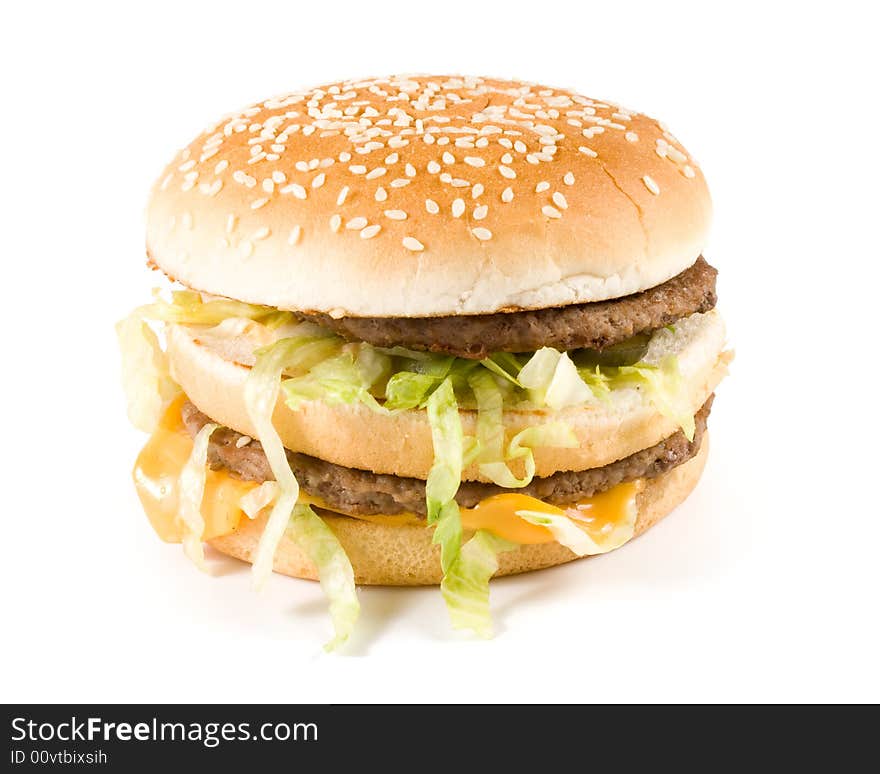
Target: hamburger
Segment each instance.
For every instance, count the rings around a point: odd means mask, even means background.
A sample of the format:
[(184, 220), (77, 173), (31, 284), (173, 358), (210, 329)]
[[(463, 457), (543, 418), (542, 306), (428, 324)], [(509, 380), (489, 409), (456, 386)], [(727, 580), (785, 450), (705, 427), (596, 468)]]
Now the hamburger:
[(716, 272), (703, 257), (712, 207), (704, 176), (684, 146), (658, 121), (606, 101), (527, 82), (456, 76), (395, 76), (337, 83), (274, 97), (219, 120), (180, 151), (159, 177), (147, 206), (147, 262), (171, 281), (118, 326), (130, 419), (151, 434), (134, 467), (134, 484), (151, 524), (163, 541), (180, 542), (195, 564), (205, 569), (204, 545), (252, 564), (256, 586), (274, 572), (320, 581), (329, 599), (337, 645), (345, 641), (359, 612), (355, 584), (440, 585), (454, 626), (490, 635), (489, 578), (539, 569), (618, 548), (671, 512), (694, 489), (709, 453), (706, 427), (714, 393), (729, 360), (715, 293)]

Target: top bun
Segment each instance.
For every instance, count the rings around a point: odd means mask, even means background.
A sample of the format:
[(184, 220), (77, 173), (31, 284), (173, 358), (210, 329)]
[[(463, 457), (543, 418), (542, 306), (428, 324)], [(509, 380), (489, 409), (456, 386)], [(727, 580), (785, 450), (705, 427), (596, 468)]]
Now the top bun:
[(693, 264), (704, 247), (712, 208), (704, 177), (681, 144), (657, 121), (629, 110), (567, 91), (516, 81), (451, 76), (394, 76), (386, 78), (343, 82), (273, 98), (221, 120), (180, 151), (157, 182), (147, 209), (147, 250), (152, 261), (173, 278), (199, 291), (286, 309), (324, 312), (336, 316), (439, 316), (541, 308), (620, 297), (658, 285)]

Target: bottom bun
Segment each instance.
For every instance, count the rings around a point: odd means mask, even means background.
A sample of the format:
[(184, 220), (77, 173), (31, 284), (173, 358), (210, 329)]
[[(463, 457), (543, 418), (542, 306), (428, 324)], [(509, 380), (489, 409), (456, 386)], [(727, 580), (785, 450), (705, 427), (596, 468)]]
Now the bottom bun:
[[(336, 535), (351, 561), (357, 584), (406, 586), (439, 584), (441, 576), (439, 547), (431, 543), (433, 530), (418, 525), (387, 526), (321, 511), (321, 516)], [(656, 478), (648, 480), (637, 498), (638, 517), (635, 528), (635, 536), (642, 534), (683, 502), (695, 487), (703, 471), (708, 453), (708, 437), (704, 436), (699, 453), (689, 461)], [(578, 558), (572, 551), (555, 542), (523, 545), (499, 555), (499, 569), (495, 577), (541, 569), (565, 563)], [(216, 550), (245, 561), (251, 561), (265, 523), (265, 515), (253, 521), (246, 521), (236, 532), (208, 541)], [(285, 536), (280, 543), (274, 559), (274, 570), (285, 575), (313, 580), (317, 579), (316, 568), (295, 544)]]

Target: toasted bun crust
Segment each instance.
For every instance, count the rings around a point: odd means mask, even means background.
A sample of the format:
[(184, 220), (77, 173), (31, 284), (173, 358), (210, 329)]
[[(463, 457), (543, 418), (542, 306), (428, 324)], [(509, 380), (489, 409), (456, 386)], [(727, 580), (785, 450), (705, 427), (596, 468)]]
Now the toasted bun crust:
[[(321, 511), (321, 515), (339, 539), (352, 563), (357, 583), (369, 585), (437, 585), (442, 578), (439, 559), (439, 547), (431, 543), (432, 529), (419, 526), (386, 526)], [(649, 480), (637, 497), (638, 517), (635, 529), (637, 537), (668, 514), (690, 494), (701, 476), (708, 454), (708, 436), (704, 437), (699, 453), (686, 463), (655, 479)], [(541, 544), (524, 545), (500, 555), (498, 576), (514, 574), (554, 566), (579, 558), (557, 542)], [(236, 532), (210, 541), (211, 545), (221, 552), (242, 560), (251, 561), (265, 523), (265, 516), (252, 522), (245, 520)], [(274, 571), (290, 576), (317, 580), (316, 569), (297, 546), (285, 536), (275, 553)]]
[(335, 84), (274, 98), (227, 117), (207, 129), (176, 156), (156, 183), (147, 211), (147, 250), (152, 261), (170, 276), (197, 290), (286, 309), (319, 311), (338, 316), (421, 316), (487, 313), (503, 310), (547, 307), (619, 297), (660, 284), (694, 263), (705, 244), (712, 206), (704, 178), (685, 148), (655, 119), (568, 91), (515, 81), (445, 76), (403, 76)]
[[(363, 406), (331, 406), (318, 401), (309, 402), (293, 412), (280, 400), (274, 415), (274, 424), (287, 448), (345, 466), (398, 475), (426, 479), (434, 458), (431, 434), (425, 411), (412, 410), (386, 417)], [(535, 448), (536, 476), (548, 476), (560, 470), (581, 470), (602, 466), (660, 442), (677, 430), (675, 423), (660, 414), (638, 391), (627, 389), (613, 391), (610, 406), (599, 403), (565, 409), (556, 413), (545, 411), (506, 411), (504, 417), (508, 439), (526, 426), (561, 419), (572, 427), (580, 441), (578, 448)], [(244, 406), (243, 389), (249, 369), (221, 357), (214, 351), (195, 342), (192, 330), (173, 325), (169, 331), (168, 352), (174, 377), (193, 403), (216, 422), (253, 437), (256, 433)], [(654, 338), (647, 357), (659, 359), (672, 351), (677, 355), (688, 404), (695, 414), (725, 375), (727, 358), (722, 352), (725, 328), (717, 311), (693, 316), (677, 323), (675, 335), (665, 332)], [(463, 410), (461, 414), (465, 434), (475, 433), (476, 412)], [(465, 469), (462, 477), (467, 480), (483, 480), (475, 464)], [(516, 476), (523, 472), (513, 465)]]

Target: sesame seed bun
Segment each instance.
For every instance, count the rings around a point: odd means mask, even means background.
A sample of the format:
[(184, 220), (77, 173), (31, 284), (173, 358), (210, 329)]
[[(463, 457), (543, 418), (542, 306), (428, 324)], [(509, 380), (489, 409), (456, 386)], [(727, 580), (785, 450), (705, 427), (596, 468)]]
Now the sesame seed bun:
[[(431, 431), (425, 410), (412, 410), (386, 416), (359, 405), (333, 405), (310, 400), (293, 412), (280, 399), (272, 421), (287, 448), (344, 466), (382, 473), (426, 479), (433, 461)], [(582, 470), (599, 467), (656, 444), (676, 431), (676, 423), (661, 414), (635, 389), (614, 390), (609, 404), (593, 403), (560, 410), (504, 411), (507, 440), (522, 428), (547, 421), (563, 421), (573, 429), (580, 443), (576, 448), (539, 447), (534, 450), (537, 476), (545, 477), (562, 470)], [(257, 434), (245, 409), (243, 391), (249, 368), (226, 359), (208, 346), (198, 343), (191, 329), (176, 325), (169, 329), (168, 350), (173, 376), (197, 408), (213, 420), (253, 438)], [(657, 334), (646, 357), (659, 360), (671, 353), (677, 357), (688, 404), (695, 415), (726, 373), (727, 356), (723, 351), (725, 332), (720, 315), (715, 311), (680, 320), (675, 334), (665, 330)], [(475, 433), (476, 411), (460, 411), (465, 434)], [(464, 480), (484, 480), (475, 464), (462, 471)], [(523, 472), (516, 462), (511, 465), (517, 476)]]
[[(442, 578), (439, 558), (439, 547), (431, 543), (432, 530), (421, 525), (388, 526), (330, 513), (319, 509), (322, 517), (338, 538), (351, 561), (357, 583), (372, 585), (437, 585)], [(638, 514), (634, 535), (639, 536), (677, 507), (694, 489), (703, 471), (708, 454), (708, 437), (704, 436), (700, 451), (694, 458), (656, 478), (648, 480), (636, 499)], [(570, 550), (555, 542), (520, 546), (499, 556), (499, 569), (495, 576), (509, 575), (558, 565), (578, 558)], [(239, 559), (251, 561), (265, 523), (265, 516), (253, 521), (244, 520), (235, 532), (209, 541), (215, 549)], [(274, 571), (290, 576), (315, 580), (317, 576), (315, 567), (293, 542), (285, 536), (280, 543), (274, 559)]]
[(691, 266), (702, 252), (712, 210), (705, 180), (687, 150), (655, 119), (563, 90), (515, 81), (439, 76), (405, 76), (334, 84), (270, 99), (217, 122), (183, 149), (168, 166), (155, 186), (147, 211), (147, 248), (150, 259), (168, 275), (197, 290), (284, 309), (323, 312), (336, 316), (423, 316), (489, 313), (501, 310), (541, 308), (620, 297), (658, 285)]

